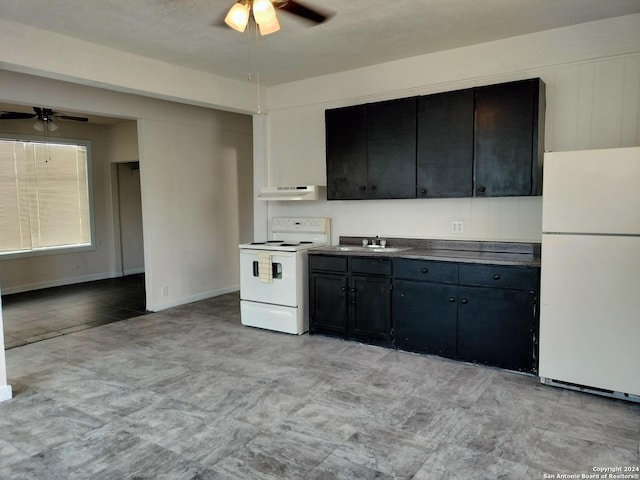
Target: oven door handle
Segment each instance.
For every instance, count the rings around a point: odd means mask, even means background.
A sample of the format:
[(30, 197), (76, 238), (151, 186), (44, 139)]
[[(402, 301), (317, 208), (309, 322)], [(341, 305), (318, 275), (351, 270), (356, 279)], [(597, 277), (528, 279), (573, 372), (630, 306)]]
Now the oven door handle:
[[(272, 261), (272, 276), (274, 279), (277, 278), (281, 278), (281, 271), (278, 263), (273, 263)], [(252, 264), (253, 272), (253, 276), (255, 277), (259, 277), (259, 270), (258, 261), (253, 261)]]

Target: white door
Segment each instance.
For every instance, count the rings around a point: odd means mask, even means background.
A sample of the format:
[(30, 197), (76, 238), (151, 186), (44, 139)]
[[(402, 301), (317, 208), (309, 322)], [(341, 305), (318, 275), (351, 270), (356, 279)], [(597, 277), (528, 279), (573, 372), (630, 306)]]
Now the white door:
[(543, 235), (542, 248), (539, 375), (547, 378), (636, 395), (640, 395), (640, 239), (636, 236)]

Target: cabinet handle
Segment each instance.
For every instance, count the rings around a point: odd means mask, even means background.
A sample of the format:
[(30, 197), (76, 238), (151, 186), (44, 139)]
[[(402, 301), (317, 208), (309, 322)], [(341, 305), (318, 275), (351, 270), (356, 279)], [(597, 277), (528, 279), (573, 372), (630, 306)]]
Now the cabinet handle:
[(455, 302), (456, 298), (455, 300), (455, 297), (449, 297), (448, 301), (451, 303)]
[(422, 195), (426, 195), (427, 194), (427, 190), (423, 188), (422, 189), (421, 187), (420, 192)]
[(466, 304), (468, 303), (468, 299), (465, 298), (464, 297), (461, 301), (462, 304)]
[(478, 189), (478, 191), (482, 193), (486, 192), (486, 187), (484, 186), (480, 186)]
[(423, 268), (422, 267), (421, 272), (426, 274), (427, 272), (428, 274), (428, 268)]
[(369, 187), (372, 191), (376, 190), (376, 186), (374, 185), (372, 185)]
[(346, 287), (342, 287), (341, 290), (341, 291), (346, 292)]
[(356, 292), (356, 288), (351, 288), (350, 291), (351, 293), (355, 293)]
[(359, 190), (363, 191), (366, 190), (366, 186), (362, 185), (360, 187), (359, 185)]
[(498, 274), (494, 274), (493, 277), (494, 280), (498, 280), (502, 277)]

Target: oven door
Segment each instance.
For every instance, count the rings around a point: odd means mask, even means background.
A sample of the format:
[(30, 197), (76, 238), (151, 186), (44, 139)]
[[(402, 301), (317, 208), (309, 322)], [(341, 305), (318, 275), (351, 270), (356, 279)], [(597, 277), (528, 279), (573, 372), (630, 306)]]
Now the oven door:
[[(289, 252), (240, 249), (240, 295), (242, 300), (296, 307), (299, 301), (298, 282), (302, 282), (302, 263), (296, 252)], [(259, 253), (267, 253), (271, 256), (272, 278), (270, 282), (261, 281), (259, 274)]]

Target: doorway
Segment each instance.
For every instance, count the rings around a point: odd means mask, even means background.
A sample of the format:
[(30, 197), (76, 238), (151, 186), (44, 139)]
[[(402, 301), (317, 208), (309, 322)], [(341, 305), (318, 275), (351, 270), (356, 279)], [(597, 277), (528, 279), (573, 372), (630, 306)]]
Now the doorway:
[(123, 276), (144, 273), (144, 253), (142, 219), (142, 211), (140, 181), (140, 167), (138, 161), (116, 163), (116, 170), (118, 207), (117, 209), (120, 238), (121, 266)]

